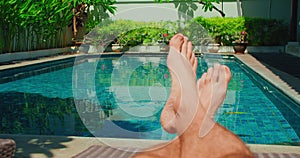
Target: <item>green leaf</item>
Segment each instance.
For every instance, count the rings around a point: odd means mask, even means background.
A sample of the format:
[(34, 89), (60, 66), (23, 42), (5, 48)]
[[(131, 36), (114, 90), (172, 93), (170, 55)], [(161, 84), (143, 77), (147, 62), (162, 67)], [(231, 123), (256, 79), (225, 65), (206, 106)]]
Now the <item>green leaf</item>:
[(179, 2), (174, 2), (175, 8), (176, 8), (181, 4)]
[(196, 4), (192, 3), (190, 7), (195, 11), (199, 8), (198, 7)]
[(111, 6), (106, 9), (108, 9), (110, 13), (114, 14), (116, 9), (116, 7), (115, 6)]
[(26, 1), (26, 2), (22, 7), (20, 11), (20, 13), (22, 13), (26, 10), (29, 10), (27, 9), (31, 6), (29, 6), (31, 2), (31, 0), (30, 0)]
[(73, 0), (73, 7), (75, 8), (76, 7), (78, 3), (77, 4), (77, 0)]
[(8, 3), (11, 5), (16, 3), (18, 1), (16, 0), (10, 0)]
[(188, 16), (192, 18), (194, 17), (194, 11), (192, 10), (188, 10), (187, 13)]

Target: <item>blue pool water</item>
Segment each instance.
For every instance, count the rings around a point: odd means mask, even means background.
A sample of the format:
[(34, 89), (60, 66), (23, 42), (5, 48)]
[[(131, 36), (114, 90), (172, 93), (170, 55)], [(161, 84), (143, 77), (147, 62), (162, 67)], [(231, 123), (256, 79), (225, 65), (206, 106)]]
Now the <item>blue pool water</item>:
[[(160, 113), (169, 93), (170, 85), (170, 77), (165, 62), (165, 56), (149, 57), (124, 56), (120, 57), (88, 58), (63, 60), (0, 72), (0, 88), (1, 116), (0, 133), (26, 134), (92, 136), (126, 138), (157, 139), (171, 139), (175, 137), (162, 130), (159, 121)], [(300, 107), (283, 94), (236, 59), (230, 56), (214, 56), (199, 57), (199, 67), (197, 73), (198, 77), (216, 62), (229, 66), (232, 72), (232, 79), (229, 85), (226, 99), (216, 115), (216, 121), (232, 131), (239, 136), (247, 143), (256, 144), (299, 144), (300, 127), (297, 122), (300, 118)]]

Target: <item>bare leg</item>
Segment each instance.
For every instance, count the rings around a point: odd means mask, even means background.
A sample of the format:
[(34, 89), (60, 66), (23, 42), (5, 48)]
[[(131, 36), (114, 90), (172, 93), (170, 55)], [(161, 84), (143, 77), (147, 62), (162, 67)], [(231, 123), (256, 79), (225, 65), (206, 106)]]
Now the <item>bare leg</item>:
[[(228, 68), (218, 65), (208, 71), (208, 73), (203, 75), (201, 79), (198, 81), (198, 85), (201, 90), (200, 96), (195, 80), (195, 70), (193, 61), (195, 61), (194, 57), (190, 56), (192, 49), (191, 43), (186, 40), (182, 40), (184, 41), (179, 48), (170, 50), (168, 58), (168, 66), (172, 76), (172, 84), (170, 99), (172, 95), (175, 98), (167, 101), (166, 107), (163, 111), (161, 121), (164, 128), (169, 132), (176, 132), (180, 135), (179, 138), (174, 140), (162, 148), (137, 154), (136, 157), (219, 157), (228, 157), (229, 155), (233, 155), (243, 157), (252, 157), (252, 154), (241, 140), (231, 132), (219, 125), (214, 123), (206, 114), (213, 114), (221, 104), (225, 98), (227, 86), (230, 79), (230, 72)], [(199, 129), (208, 126), (212, 129), (206, 131), (204, 137), (199, 137)], [(219, 85), (225, 86), (225, 92), (220, 91), (214, 92)], [(225, 81), (221, 76), (225, 76)], [(212, 100), (212, 95), (215, 100)]]
[(219, 107), (223, 102), (226, 96), (226, 93), (229, 82), (231, 78), (231, 73), (228, 67), (224, 65), (216, 64), (215, 63), (214, 68), (209, 68), (207, 72), (208, 73), (204, 73), (197, 83), (200, 90), (200, 102), (203, 107), (208, 110), (210, 115), (214, 115), (214, 114)]
[(231, 73), (228, 67), (223, 65), (218, 64), (214, 64), (214, 68), (209, 68), (208, 72), (203, 74), (203, 76), (198, 80), (198, 84), (200, 91), (200, 104), (203, 105), (203, 106), (206, 111), (206, 115), (203, 121), (200, 129), (199, 134), (200, 137), (204, 137), (211, 130), (215, 124), (213, 121), (214, 115), (219, 107), (223, 102), (226, 96), (226, 93), (229, 82), (231, 78)]
[[(242, 141), (234, 134), (225, 128), (218, 124), (213, 121), (213, 116), (218, 108), (223, 102), (225, 98), (228, 84), (230, 80), (231, 76), (230, 71), (228, 67), (217, 64), (215, 64), (214, 68), (210, 68), (207, 73), (204, 74), (198, 82), (198, 85), (200, 90), (198, 100), (199, 98), (198, 110), (188, 128), (184, 132), (183, 134), (179, 136), (181, 149), (181, 157), (196, 158), (202, 157), (206, 158), (213, 157), (226, 157), (230, 155), (235, 155), (241, 157), (254, 157), (250, 151)], [(188, 106), (191, 104), (183, 104), (182, 106)], [(192, 89), (188, 95), (194, 92)], [(181, 97), (185, 97), (183, 92)], [(199, 128), (200, 130), (200, 138), (199, 135)], [(186, 82), (181, 80), (179, 81)]]
[[(181, 34), (176, 34), (170, 41), (170, 50), (167, 61), (170, 74), (171, 74), (172, 80), (170, 95), (162, 112), (161, 117), (161, 122), (162, 126), (167, 132), (172, 133), (176, 133), (177, 131), (176, 125), (177, 113), (180, 104), (181, 98), (181, 89), (179, 80), (176, 75), (173, 71), (174, 71), (169, 65), (170, 62), (176, 62), (178, 58), (172, 58), (174, 55), (174, 53), (178, 53), (177, 55), (183, 55), (179, 58), (181, 58), (188, 61), (184, 61), (188, 67), (188, 68), (193, 70), (193, 80), (195, 83), (196, 75), (196, 71), (198, 64), (197, 60), (191, 50), (187, 52), (187, 44), (191, 45), (191, 43), (184, 39), (185, 37)], [(135, 158), (140, 157), (144, 158), (153, 157), (158, 158), (156, 157), (168, 158), (166, 157), (175, 158), (181, 156), (180, 151), (180, 142), (178, 138), (176, 138), (169, 143), (161, 144), (153, 147), (147, 151), (141, 152), (135, 155)], [(181, 53), (183, 47), (186, 51), (182, 54)], [(185, 43), (184, 48), (183, 46), (184, 42)], [(174, 61), (169, 61), (172, 60)]]
[[(170, 47), (171, 49), (167, 60), (169, 71), (171, 75), (172, 83), (170, 93), (170, 95), (162, 111), (161, 117), (160, 119), (162, 126), (167, 132), (172, 133), (176, 133), (176, 124), (175, 122), (177, 113), (181, 99), (181, 90), (180, 83), (176, 75), (173, 71), (177, 71), (176, 70), (172, 70), (172, 68), (170, 68), (170, 63), (175, 62), (178, 60), (172, 61), (171, 62), (173, 55), (174, 57), (173, 53), (180, 54), (180, 53), (185, 57), (192, 68), (194, 73), (193, 76), (194, 81), (196, 78), (196, 72), (198, 64), (197, 58), (196, 58), (194, 53), (192, 53), (192, 50), (188, 51), (186, 51), (187, 48), (186, 43), (184, 49), (186, 50), (182, 53), (182, 49), (183, 45), (184, 42), (188, 42), (189, 41), (183, 39), (186, 38), (181, 34), (176, 34), (170, 41)], [(190, 41), (188, 44), (191, 45)]]
[[(172, 121), (173, 129), (179, 134), (181, 157), (226, 157), (229, 155), (240, 155), (240, 157), (252, 157), (252, 154), (246, 146), (238, 137), (228, 130), (218, 124), (214, 123), (213, 119), (211, 118), (223, 101), (226, 95), (228, 83), (231, 77), (230, 71), (227, 67), (216, 64), (212, 70), (211, 68), (205, 76), (205, 82), (202, 82), (204, 77), (200, 81), (199, 79), (200, 95), (195, 83), (195, 76), (192, 62), (192, 58), (188, 58), (192, 51), (192, 44), (185, 39), (181, 47), (180, 53), (171, 50), (168, 57), (168, 65), (173, 74), (178, 80), (180, 91), (178, 101), (173, 104), (175, 116)], [(199, 129), (204, 129), (205, 134), (199, 137)]]

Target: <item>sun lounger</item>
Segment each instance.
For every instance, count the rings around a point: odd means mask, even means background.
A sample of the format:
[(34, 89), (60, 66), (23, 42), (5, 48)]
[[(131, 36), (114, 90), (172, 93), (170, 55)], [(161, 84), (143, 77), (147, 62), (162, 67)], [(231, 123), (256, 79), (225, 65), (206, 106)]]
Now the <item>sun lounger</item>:
[(107, 146), (106, 146), (95, 145), (91, 146), (87, 149), (80, 153), (72, 157), (73, 158), (128, 158), (133, 156), (137, 151), (137, 149), (130, 150), (130, 148), (115, 148)]
[(294, 154), (278, 153), (255, 153), (255, 156), (258, 158), (300, 158), (300, 155), (298, 154)]
[[(124, 150), (107, 146), (94, 145), (92, 146), (78, 154), (72, 157), (73, 158), (129, 158), (133, 156), (137, 151), (138, 153), (138, 149), (132, 150), (130, 150), (123, 148)], [(254, 153), (255, 157), (258, 158), (300, 158), (300, 154), (296, 154), (278, 153)], [(134, 151), (135, 152), (130, 152), (130, 151)]]
[(16, 148), (16, 144), (14, 140), (10, 139), (0, 139), (0, 158), (12, 158), (14, 156), (15, 148)]

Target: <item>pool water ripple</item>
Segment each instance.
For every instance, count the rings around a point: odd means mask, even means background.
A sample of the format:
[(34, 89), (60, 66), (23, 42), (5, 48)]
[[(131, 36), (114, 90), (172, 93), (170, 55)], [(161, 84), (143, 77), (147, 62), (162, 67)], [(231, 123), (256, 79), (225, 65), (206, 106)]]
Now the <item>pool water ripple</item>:
[[(153, 139), (171, 139), (176, 137), (163, 131), (159, 123), (160, 112), (169, 94), (170, 86), (170, 76), (165, 63), (165, 57), (139, 57), (133, 56), (124, 59), (116, 58), (105, 58), (88, 60), (72, 67), (62, 66), (58, 69), (52, 68), (47, 73), (43, 67), (43, 73), (31, 73), (36, 75), (14, 80), (0, 84), (0, 97), (2, 118), (1, 133), (36, 134), (71, 135), (128, 138)], [(198, 78), (211, 66), (216, 62), (229, 66), (232, 72), (232, 77), (224, 103), (216, 114), (216, 121), (232, 131), (247, 143), (260, 144), (272, 144), (299, 143), (300, 128), (298, 123), (300, 111), (299, 105), (295, 104), (247, 68), (241, 63), (231, 57), (224, 58), (207, 56), (199, 59), (199, 67), (197, 73)], [(122, 133), (116, 129), (123, 129), (128, 131)], [(95, 72), (88, 71), (95, 66)]]

